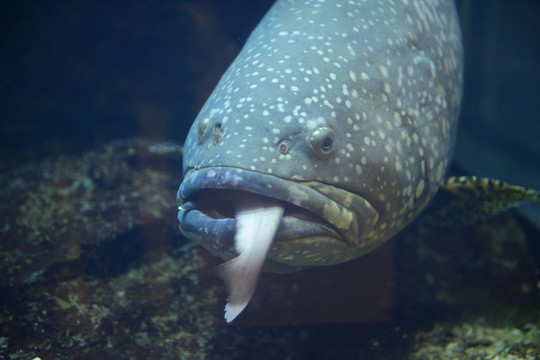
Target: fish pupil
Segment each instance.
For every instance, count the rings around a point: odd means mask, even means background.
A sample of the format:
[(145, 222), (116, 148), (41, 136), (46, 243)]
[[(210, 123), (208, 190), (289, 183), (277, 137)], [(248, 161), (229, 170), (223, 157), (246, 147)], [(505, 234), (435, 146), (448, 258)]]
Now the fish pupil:
[(332, 135), (327, 135), (324, 139), (321, 144), (321, 149), (325, 152), (327, 152), (332, 149), (334, 143), (334, 139)]

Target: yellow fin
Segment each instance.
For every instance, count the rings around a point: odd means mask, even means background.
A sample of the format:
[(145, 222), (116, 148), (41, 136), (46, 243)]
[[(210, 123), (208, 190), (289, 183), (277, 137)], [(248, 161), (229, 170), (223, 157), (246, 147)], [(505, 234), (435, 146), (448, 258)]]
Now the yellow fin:
[(540, 201), (540, 191), (535, 190), (507, 183), (499, 180), (487, 178), (481, 178), (474, 176), (461, 176), (459, 177), (451, 177), (442, 185), (435, 199), (433, 208), (429, 210), (428, 214), (424, 219), (433, 224), (442, 226), (465, 225), (491, 217), (527, 201)]

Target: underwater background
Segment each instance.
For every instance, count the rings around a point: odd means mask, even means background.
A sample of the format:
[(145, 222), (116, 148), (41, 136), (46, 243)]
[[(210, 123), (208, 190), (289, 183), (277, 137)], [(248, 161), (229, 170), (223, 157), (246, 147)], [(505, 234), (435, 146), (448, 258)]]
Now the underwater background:
[[(200, 108), (251, 31), (274, 1), (264, 0), (120, 1), (116, 2), (44, 1), (9, 2), (0, 14), (0, 267), (0, 359), (227, 359), (244, 358), (273, 359), (436, 359), (467, 358), (532, 359), (540, 357), (540, 207), (536, 203), (469, 227), (434, 232), (421, 226), (413, 226), (373, 253), (350, 264), (287, 275), (264, 274), (255, 298), (237, 324), (228, 327), (222, 319), (225, 291), (213, 268), (221, 262), (188, 242), (179, 234), (176, 216), (176, 191), (181, 181), (181, 156), (152, 150), (156, 144), (180, 145)], [(540, 2), (533, 0), (457, 1), (465, 49), (465, 84), (454, 166), (462, 173), (493, 177), (540, 190)]]

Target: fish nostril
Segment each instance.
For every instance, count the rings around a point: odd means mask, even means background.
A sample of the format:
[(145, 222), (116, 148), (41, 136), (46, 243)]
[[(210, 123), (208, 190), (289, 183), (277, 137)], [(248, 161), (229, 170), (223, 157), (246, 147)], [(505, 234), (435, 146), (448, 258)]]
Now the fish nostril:
[(286, 139), (284, 139), (278, 144), (278, 148), (281, 154), (285, 154), (289, 153), (291, 146), (292, 145), (290, 141)]
[(223, 132), (222, 125), (222, 124), (218, 122), (214, 125), (213, 132), (214, 135), (213, 144), (216, 145), (221, 141)]

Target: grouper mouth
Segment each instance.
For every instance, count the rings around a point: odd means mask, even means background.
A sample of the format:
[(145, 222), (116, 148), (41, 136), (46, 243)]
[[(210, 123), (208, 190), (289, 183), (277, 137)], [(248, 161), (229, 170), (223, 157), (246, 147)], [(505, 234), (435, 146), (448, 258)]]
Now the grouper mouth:
[(314, 181), (303, 182), (285, 179), (269, 174), (232, 167), (213, 167), (187, 171), (177, 195), (178, 211), (181, 232), (189, 239), (196, 242), (225, 259), (232, 259), (218, 267), (218, 272), (225, 281), (229, 294), (225, 318), (231, 322), (244, 308), (252, 297), (262, 265), (267, 258), (280, 263), (301, 266), (327, 265), (344, 261), (343, 254), (351, 254), (351, 248), (362, 247), (363, 242), (377, 221), (378, 213), (365, 198), (336, 187)]
[[(344, 237), (333, 225), (317, 214), (288, 202), (241, 190), (215, 189), (202, 189), (194, 192), (179, 209), (179, 218), (184, 235), (191, 238), (212, 251), (227, 259), (236, 256), (234, 238), (236, 227), (236, 217), (238, 210), (248, 201), (254, 208), (259, 204), (274, 204), (284, 209), (273, 240), (274, 243), (285, 242), (290, 246), (294, 243), (308, 242), (310, 238), (318, 237), (320, 241), (347, 243)], [(279, 253), (271, 257), (286, 263), (288, 258), (280, 258)], [(204, 232), (199, 231), (204, 228)]]

